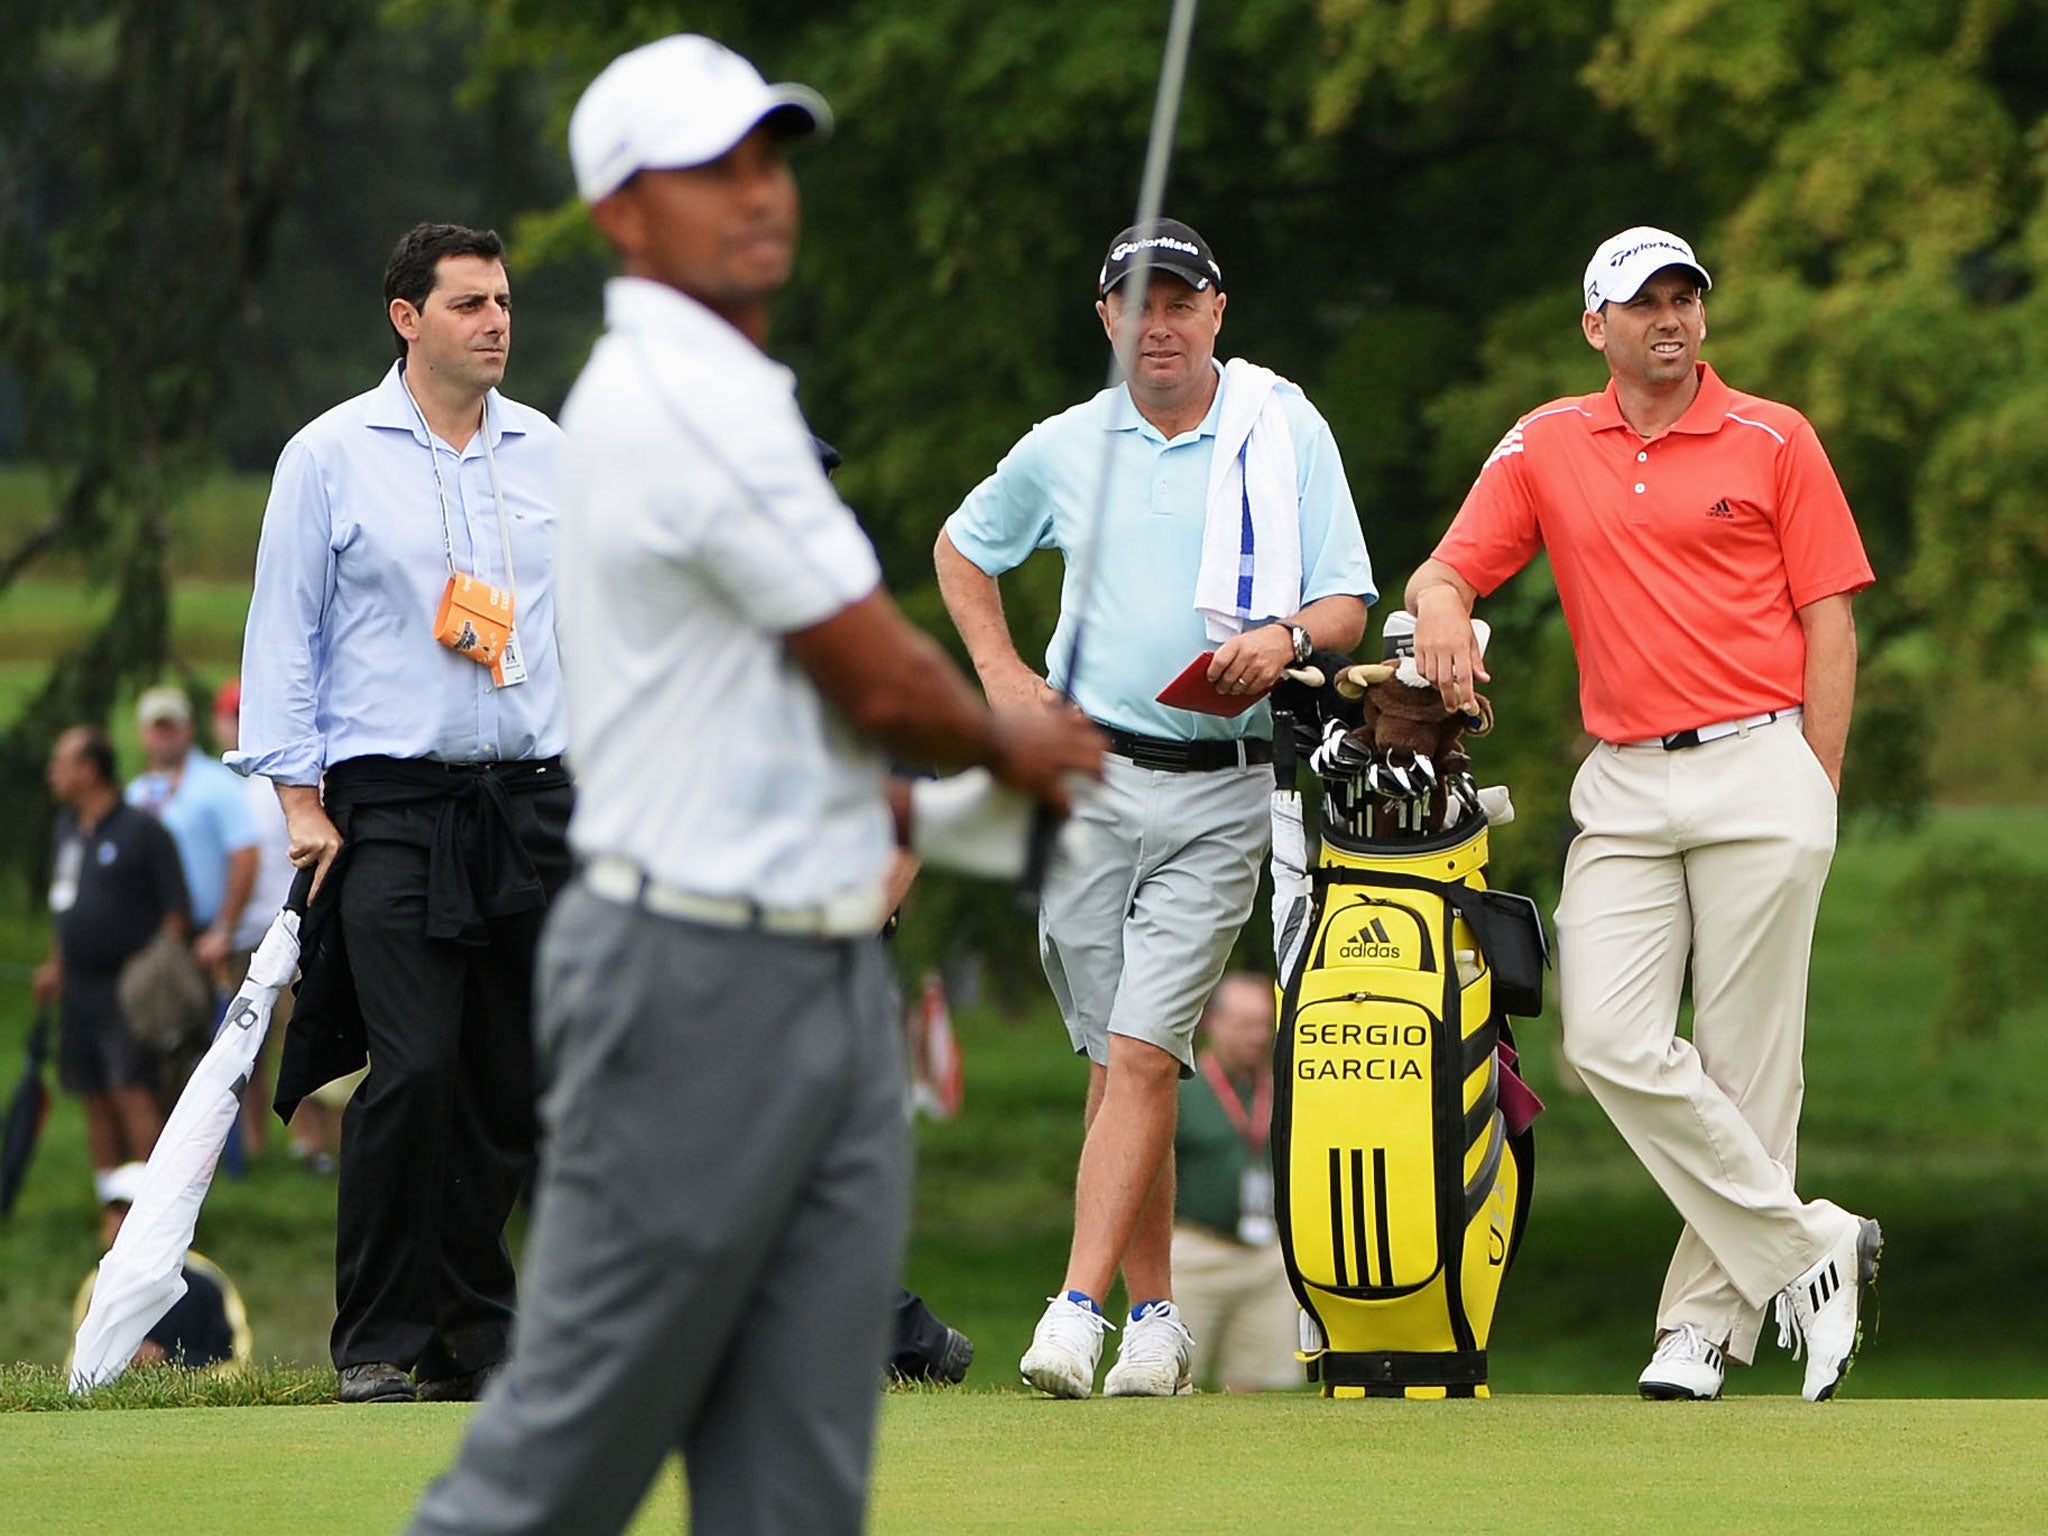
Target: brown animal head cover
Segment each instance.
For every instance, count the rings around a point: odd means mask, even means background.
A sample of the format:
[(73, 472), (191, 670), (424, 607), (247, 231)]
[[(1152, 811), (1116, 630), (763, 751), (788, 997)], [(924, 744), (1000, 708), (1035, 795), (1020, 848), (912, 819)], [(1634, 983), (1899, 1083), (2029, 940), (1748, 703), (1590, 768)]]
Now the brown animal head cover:
[(1400, 682), (1391, 662), (1353, 665), (1339, 674), (1335, 683), (1342, 694), (1363, 699), (1365, 738), (1378, 754), (1399, 748), (1430, 757), (1441, 769), (1464, 735), (1483, 736), (1493, 728), (1491, 702), (1477, 695), (1470, 712), (1447, 709), (1435, 687), (1416, 687)]

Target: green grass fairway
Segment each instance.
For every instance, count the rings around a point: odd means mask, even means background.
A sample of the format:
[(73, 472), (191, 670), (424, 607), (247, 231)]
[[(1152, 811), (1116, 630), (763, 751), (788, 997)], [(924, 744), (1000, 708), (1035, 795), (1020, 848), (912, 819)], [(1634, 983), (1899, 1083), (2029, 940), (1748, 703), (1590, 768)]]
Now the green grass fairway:
[[(1662, 1533), (1735, 1536), (1777, 1532), (1960, 1536), (2040, 1531), (2048, 1521), (2048, 1402), (1846, 1400), (1821, 1408), (1778, 1398), (1683, 1406), (1569, 1397), (1505, 1398), (1483, 1403), (1328, 1403), (1309, 1396), (1072, 1403), (983, 1392), (896, 1394), (887, 1399), (871, 1521), (876, 1533), (1317, 1533)], [(392, 1533), (420, 1488), (446, 1463), (467, 1409), (423, 1406), (350, 1410), (333, 1407), (11, 1415), (0, 1441), (0, 1532), (177, 1536)], [(679, 1528), (679, 1479), (672, 1464), (631, 1529), (642, 1536)]]

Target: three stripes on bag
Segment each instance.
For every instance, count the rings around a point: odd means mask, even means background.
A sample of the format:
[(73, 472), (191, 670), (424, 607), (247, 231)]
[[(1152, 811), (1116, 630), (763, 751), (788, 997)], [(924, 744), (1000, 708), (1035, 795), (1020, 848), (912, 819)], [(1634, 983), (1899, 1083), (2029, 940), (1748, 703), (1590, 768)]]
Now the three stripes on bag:
[[(1364, 1165), (1365, 1149), (1332, 1147), (1328, 1150), (1333, 1252), (1336, 1287), (1341, 1290), (1352, 1286), (1347, 1256), (1355, 1257), (1358, 1287), (1393, 1286), (1390, 1222), (1387, 1200), (1386, 1148), (1372, 1148), (1373, 1230), (1379, 1280), (1373, 1280), (1372, 1251), (1366, 1246), (1366, 1182)], [(1347, 1160), (1351, 1245), (1346, 1242)]]

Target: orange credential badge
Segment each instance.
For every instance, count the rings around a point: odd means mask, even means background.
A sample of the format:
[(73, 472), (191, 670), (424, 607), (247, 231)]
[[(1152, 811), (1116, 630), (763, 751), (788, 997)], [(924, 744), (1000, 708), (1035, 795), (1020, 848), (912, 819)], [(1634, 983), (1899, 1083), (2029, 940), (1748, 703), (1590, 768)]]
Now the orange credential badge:
[(494, 670), (511, 639), (514, 615), (513, 593), (495, 587), (466, 574), (451, 574), (436, 613), (434, 636), (437, 641), (457, 653)]

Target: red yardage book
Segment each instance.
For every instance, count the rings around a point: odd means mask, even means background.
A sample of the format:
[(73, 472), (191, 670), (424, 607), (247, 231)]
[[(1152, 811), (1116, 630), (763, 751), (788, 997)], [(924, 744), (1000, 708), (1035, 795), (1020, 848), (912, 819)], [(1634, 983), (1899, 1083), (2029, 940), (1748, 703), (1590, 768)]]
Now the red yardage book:
[(1156, 701), (1174, 708), (1231, 718), (1241, 714), (1257, 703), (1263, 694), (1224, 694), (1207, 679), (1207, 670), (1216, 652), (1208, 651), (1198, 656), (1156, 696)]

